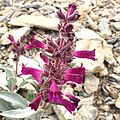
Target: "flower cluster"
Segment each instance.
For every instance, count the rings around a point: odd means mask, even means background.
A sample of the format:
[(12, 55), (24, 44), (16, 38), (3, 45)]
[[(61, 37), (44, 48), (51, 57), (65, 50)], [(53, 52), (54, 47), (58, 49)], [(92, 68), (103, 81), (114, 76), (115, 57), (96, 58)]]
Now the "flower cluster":
[(74, 27), (71, 22), (75, 22), (78, 19), (80, 15), (76, 9), (76, 5), (74, 4), (69, 4), (67, 12), (61, 9), (58, 10), (57, 15), (60, 20), (60, 22), (58, 26), (58, 29), (60, 36), (59, 38), (55, 40), (52, 38), (47, 38), (46, 42), (45, 43), (36, 39), (35, 38), (35, 37), (30, 38), (29, 43), (29, 44), (24, 47), (25, 49), (40, 48), (41, 50), (40, 56), (45, 63), (44, 65), (44, 69), (42, 70), (37, 69), (29, 67), (27, 67), (24, 65), (22, 66), (21, 75), (30, 75), (35, 79), (37, 83), (40, 87), (40, 91), (37, 96), (30, 104), (31, 109), (37, 110), (39, 106), (40, 102), (44, 101), (45, 102), (50, 102), (48, 103), (63, 105), (70, 113), (76, 109), (78, 104), (79, 100), (71, 94), (69, 93), (62, 93), (62, 86), (67, 82), (71, 82), (69, 81), (76, 83), (81, 84), (85, 75), (85, 69), (82, 64), (79, 67), (75, 68), (70, 68), (70, 63), (76, 58), (74, 57), (82, 58), (86, 58), (90, 59), (95, 60), (95, 50), (87, 51), (89, 50), (79, 51), (75, 51), (75, 41), (73, 33), (73, 29)]

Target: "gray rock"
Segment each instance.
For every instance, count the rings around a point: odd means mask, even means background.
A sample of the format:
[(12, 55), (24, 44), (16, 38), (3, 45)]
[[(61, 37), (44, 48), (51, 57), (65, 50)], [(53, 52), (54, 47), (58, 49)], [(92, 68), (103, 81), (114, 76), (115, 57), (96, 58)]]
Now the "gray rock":
[(107, 19), (103, 18), (103, 20), (102, 18), (98, 26), (101, 33), (100, 34), (103, 38), (108, 39), (110, 35), (111, 37), (112, 33), (109, 27), (109, 25)]
[(90, 94), (98, 90), (99, 80), (98, 78), (93, 75), (88, 75), (86, 76), (85, 77), (84, 88), (87, 93)]
[(117, 114), (118, 113), (114, 114), (113, 115), (115, 119), (116, 120), (120, 120), (120, 114), (119, 113)]
[(119, 97), (117, 99), (115, 103), (115, 106), (118, 108), (120, 108), (120, 94), (119, 92)]
[(49, 18), (44, 16), (40, 16), (26, 15), (22, 15), (16, 18), (12, 19), (10, 19), (12, 20), (8, 22), (9, 25), (16, 26), (26, 26), (39, 28), (53, 30), (57, 30), (57, 26), (59, 22), (59, 19), (55, 18)]
[(76, 32), (75, 33), (76, 38), (79, 39), (85, 39), (83, 40), (87, 39), (85, 40), (95, 39), (99, 39), (103, 40), (103, 38), (102, 38), (96, 33), (92, 30), (85, 28), (83, 28), (81, 29)]
[(73, 120), (95, 120), (98, 113), (98, 111), (96, 107), (91, 106), (87, 105), (88, 106), (82, 106), (74, 116)]
[(9, 39), (8, 38), (7, 39), (8, 35), (13, 35), (16, 41), (20, 39), (22, 36), (27, 35), (30, 33), (30, 28), (28, 27), (23, 27), (21, 28), (12, 30), (8, 32), (7, 32), (3, 35), (2, 36), (0, 41), (0, 45), (4, 45), (9, 44), (11, 43)]

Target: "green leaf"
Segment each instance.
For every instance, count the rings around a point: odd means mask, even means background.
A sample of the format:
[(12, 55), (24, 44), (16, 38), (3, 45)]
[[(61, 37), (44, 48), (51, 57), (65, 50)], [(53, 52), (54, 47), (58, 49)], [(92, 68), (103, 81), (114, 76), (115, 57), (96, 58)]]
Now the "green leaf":
[(32, 90), (28, 90), (27, 100), (30, 101), (32, 101), (35, 97), (35, 95), (33, 91)]
[(7, 85), (10, 90), (11, 91), (12, 91), (14, 86), (16, 85), (17, 81), (15, 77), (13, 76), (9, 77), (9, 79), (7, 81)]
[(8, 102), (0, 98), (0, 111), (5, 111), (9, 110), (14, 109), (10, 102)]
[(21, 96), (16, 93), (8, 92), (4, 91), (0, 91), (0, 98), (5, 100), (5, 101), (9, 102), (16, 108), (24, 108), (28, 107), (29, 101), (25, 100), (27, 99), (22, 98), (22, 96)]
[[(0, 115), (11, 118), (24, 118), (28, 117), (32, 115), (32, 116), (36, 114), (37, 112), (33, 110), (32, 111), (30, 107), (28, 107), (23, 109), (18, 109), (6, 111), (4, 111), (1, 113), (0, 114)], [(41, 110), (42, 112), (42, 109)]]
[(8, 77), (13, 76), (13, 71), (8, 69), (5, 69), (6, 75)]

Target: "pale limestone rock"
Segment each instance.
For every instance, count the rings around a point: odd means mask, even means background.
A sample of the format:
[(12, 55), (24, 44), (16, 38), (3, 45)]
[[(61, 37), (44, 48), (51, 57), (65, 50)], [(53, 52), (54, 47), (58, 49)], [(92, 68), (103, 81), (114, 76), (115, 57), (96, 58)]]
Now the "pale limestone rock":
[(120, 30), (120, 22), (114, 22), (110, 24), (117, 30)]
[(87, 93), (90, 94), (98, 90), (99, 80), (98, 78), (93, 75), (86, 75), (85, 77), (84, 88)]
[(89, 40), (92, 39), (98, 39), (103, 40), (103, 38), (102, 38), (96, 33), (92, 30), (87, 28), (83, 28), (81, 29), (80, 29), (76, 32), (75, 33), (76, 38), (79, 39)]
[(91, 60), (89, 59), (81, 58), (77, 58), (73, 60), (73, 63), (75, 63), (75, 66), (80, 66), (82, 62), (84, 64), (82, 65), (86, 68), (86, 72), (89, 73), (93, 73), (91, 72), (98, 73), (104, 70), (105, 67), (103, 62), (104, 62), (105, 59), (109, 64), (115, 64), (116, 62), (116, 61), (114, 57), (112, 52), (112, 48), (105, 42), (107, 41), (93, 40), (79, 40), (81, 41), (77, 41), (76, 46), (76, 51), (83, 50), (91, 50), (95, 49), (96, 51), (95, 50), (95, 55), (96, 61)]
[(120, 13), (119, 13), (115, 15), (112, 19), (117, 22), (120, 21)]
[(92, 20), (93, 19), (88, 19), (88, 23), (90, 28), (93, 30), (97, 30), (98, 28), (97, 23)]
[(22, 15), (18, 17), (10, 20), (8, 23), (9, 25), (18, 26), (26, 26), (40, 28), (44, 29), (57, 30), (57, 26), (59, 22), (59, 19), (55, 18), (49, 18), (44, 16), (40, 16), (28, 15)]
[(120, 94), (119, 92), (119, 96), (116, 101), (115, 106), (118, 108), (120, 108)]
[(0, 27), (0, 34), (3, 34), (7, 32), (8, 30), (8, 29), (5, 25), (4, 27)]
[(100, 31), (100, 34), (103, 38), (108, 39), (109, 39), (109, 38), (112, 34), (111, 29), (110, 31), (109, 25), (107, 19), (103, 18), (103, 20), (102, 18), (98, 26)]
[(8, 40), (8, 35), (13, 35), (16, 41), (20, 39), (22, 36), (27, 35), (30, 33), (30, 28), (28, 27), (23, 27), (21, 28), (12, 30), (8, 32), (7, 32), (3, 35), (2, 36), (0, 41), (0, 45), (4, 45), (9, 44), (11, 43), (9, 39)]
[(98, 113), (98, 112), (97, 108), (90, 105), (85, 105), (87, 106), (82, 106), (74, 116), (73, 120), (95, 120)]

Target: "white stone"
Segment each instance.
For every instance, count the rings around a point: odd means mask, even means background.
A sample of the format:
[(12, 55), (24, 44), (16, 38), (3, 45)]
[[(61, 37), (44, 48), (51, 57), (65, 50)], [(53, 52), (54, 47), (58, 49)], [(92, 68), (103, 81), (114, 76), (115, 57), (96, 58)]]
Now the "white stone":
[(15, 40), (15, 41), (19, 40), (22, 36), (27, 35), (30, 33), (30, 28), (28, 27), (23, 27), (21, 28), (12, 30), (7, 32), (3, 35), (2, 36), (0, 41), (0, 45), (4, 45), (9, 44), (11, 43), (9, 39), (8, 40), (8, 35), (13, 35)]
[(84, 88), (87, 93), (90, 94), (98, 90), (99, 80), (98, 78), (93, 75), (86, 75), (85, 77)]

